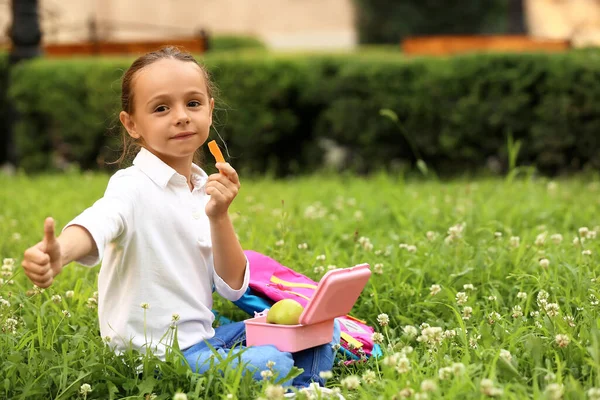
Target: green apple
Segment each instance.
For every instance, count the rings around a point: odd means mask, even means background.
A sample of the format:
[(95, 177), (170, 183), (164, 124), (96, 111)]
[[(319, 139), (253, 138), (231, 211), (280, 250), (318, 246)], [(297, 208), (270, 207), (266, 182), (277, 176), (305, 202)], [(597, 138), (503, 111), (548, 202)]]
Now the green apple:
[(284, 299), (275, 303), (269, 310), (267, 314), (266, 322), (269, 323), (285, 325), (297, 325), (299, 322), (299, 318), (304, 309), (302, 305), (296, 301), (291, 299)]

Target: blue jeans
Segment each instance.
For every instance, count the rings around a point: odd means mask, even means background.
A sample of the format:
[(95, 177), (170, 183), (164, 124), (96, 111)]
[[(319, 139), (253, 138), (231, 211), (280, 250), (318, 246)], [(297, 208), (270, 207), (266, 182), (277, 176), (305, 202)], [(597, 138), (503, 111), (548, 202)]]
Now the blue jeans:
[(275, 363), (271, 370), (280, 378), (287, 376), (294, 365), (305, 370), (293, 380), (284, 382), (284, 386), (308, 387), (311, 382), (316, 382), (321, 386), (325, 386), (325, 380), (319, 376), (319, 372), (332, 370), (335, 354), (334, 344), (340, 344), (340, 328), (337, 319), (334, 324), (333, 342), (304, 350), (295, 353), (283, 352), (271, 345), (245, 347), (245, 324), (241, 321), (220, 326), (215, 329), (215, 334), (212, 338), (194, 345), (184, 350), (183, 354), (194, 372), (203, 373), (209, 370), (211, 360), (215, 355), (207, 343), (215, 349), (219, 356), (226, 358), (228, 354), (236, 354), (229, 367), (236, 368), (240, 361), (246, 366), (246, 370), (253, 374), (254, 379), (262, 380), (261, 372), (268, 369), (267, 362), (271, 361)]

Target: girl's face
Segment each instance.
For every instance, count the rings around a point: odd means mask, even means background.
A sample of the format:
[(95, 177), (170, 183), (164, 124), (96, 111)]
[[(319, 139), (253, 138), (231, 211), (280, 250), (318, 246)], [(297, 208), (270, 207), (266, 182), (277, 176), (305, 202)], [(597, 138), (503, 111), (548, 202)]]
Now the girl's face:
[(214, 106), (214, 99), (208, 97), (207, 85), (200, 67), (194, 63), (171, 59), (162, 59), (147, 66), (136, 73), (132, 82), (133, 102), (133, 114), (121, 112), (120, 119), (131, 137), (142, 140), (146, 148), (170, 166), (191, 164), (195, 151), (207, 141), (212, 119), (212, 113)]

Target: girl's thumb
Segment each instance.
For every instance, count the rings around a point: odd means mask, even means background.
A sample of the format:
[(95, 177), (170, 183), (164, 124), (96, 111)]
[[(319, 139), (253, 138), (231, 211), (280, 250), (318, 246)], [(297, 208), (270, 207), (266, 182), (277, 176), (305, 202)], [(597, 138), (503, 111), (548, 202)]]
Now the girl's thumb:
[(52, 217), (47, 217), (44, 223), (44, 237), (43, 241), (46, 246), (52, 244), (55, 240), (55, 223)]

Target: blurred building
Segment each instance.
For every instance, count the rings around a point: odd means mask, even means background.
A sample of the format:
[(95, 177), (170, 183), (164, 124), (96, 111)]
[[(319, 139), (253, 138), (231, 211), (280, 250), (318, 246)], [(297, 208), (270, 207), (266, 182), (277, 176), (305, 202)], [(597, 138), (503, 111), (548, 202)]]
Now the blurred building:
[[(202, 29), (213, 35), (251, 35), (262, 39), (269, 47), (279, 49), (309, 48), (320, 49), (353, 47), (357, 41), (354, 26), (354, 9), (351, 0), (171, 0), (162, 2), (143, 0), (39, 0), (41, 20), (45, 43), (66, 43), (90, 40), (90, 35), (96, 35), (99, 40), (121, 41), (162, 40), (171, 37), (190, 37)], [(10, 0), (0, 0), (0, 35), (3, 41), (8, 41), (6, 34), (10, 21)]]
[[(357, 42), (357, 35), (354, 25), (354, 0), (171, 0), (162, 2), (143, 0), (39, 0), (41, 20), (45, 43), (70, 43), (90, 40), (94, 35), (98, 40), (121, 41), (162, 40), (166, 38), (194, 36), (201, 28), (212, 35), (247, 35), (259, 37), (270, 47), (276, 49), (346, 49), (354, 47)], [(535, 37), (571, 40), (574, 46), (600, 45), (600, 0), (523, 0), (529, 34)], [(10, 23), (10, 0), (0, 0), (0, 43), (8, 43), (7, 29)]]
[(569, 39), (574, 47), (595, 46), (600, 46), (600, 0), (524, 0), (528, 30), (531, 36), (555, 39)]

